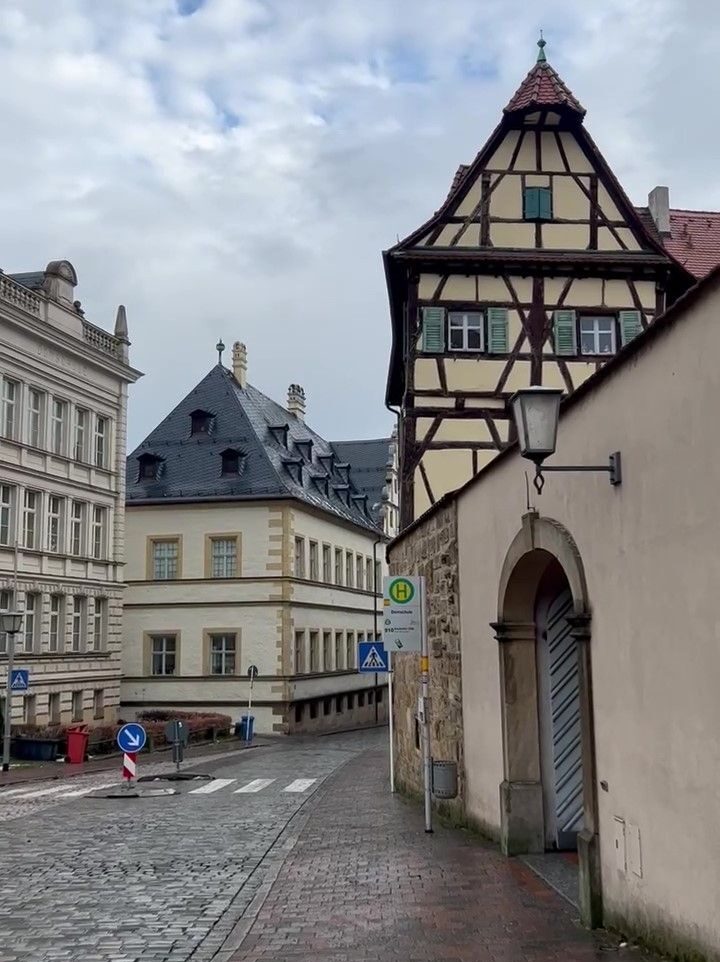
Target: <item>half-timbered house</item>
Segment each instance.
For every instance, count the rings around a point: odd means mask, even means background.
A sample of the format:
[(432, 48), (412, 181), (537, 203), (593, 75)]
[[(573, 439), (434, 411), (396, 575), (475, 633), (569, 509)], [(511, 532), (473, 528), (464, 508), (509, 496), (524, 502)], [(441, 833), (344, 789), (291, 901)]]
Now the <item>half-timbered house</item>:
[[(445, 202), (428, 221), (383, 255), (394, 331), (386, 400), (400, 411), (400, 480), (401, 528), (417, 517), (444, 494), (464, 483), (511, 440), (507, 398), (521, 386), (544, 384), (571, 392), (694, 283), (696, 272), (684, 254), (688, 238), (673, 233), (669, 209), (667, 187), (655, 188), (647, 208), (634, 207), (584, 125), (585, 109), (546, 60), (542, 37), (537, 61), (504, 110), (500, 122), (471, 164), (459, 167)], [(718, 215), (702, 215), (712, 227)]]

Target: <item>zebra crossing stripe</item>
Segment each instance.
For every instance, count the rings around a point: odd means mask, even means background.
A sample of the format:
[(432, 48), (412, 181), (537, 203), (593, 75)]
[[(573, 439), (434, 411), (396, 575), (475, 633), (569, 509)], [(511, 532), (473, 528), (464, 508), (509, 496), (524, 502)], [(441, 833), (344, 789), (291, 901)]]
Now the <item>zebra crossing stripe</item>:
[(189, 794), (210, 794), (224, 788), (233, 783), (237, 780), (233, 778), (227, 779), (222, 779), (218, 778), (190, 791)]
[(40, 797), (58, 793), (67, 790), (67, 784), (61, 784), (52, 787), (39, 790), (35, 790), (16, 795), (13, 800), (22, 800)]
[(311, 779), (296, 779), (286, 787), (283, 791), (293, 793), (300, 793), (304, 792), (317, 781), (316, 777)]
[(272, 778), (270, 779), (255, 779), (235, 791), (234, 794), (247, 793), (255, 793), (259, 792), (277, 780)]

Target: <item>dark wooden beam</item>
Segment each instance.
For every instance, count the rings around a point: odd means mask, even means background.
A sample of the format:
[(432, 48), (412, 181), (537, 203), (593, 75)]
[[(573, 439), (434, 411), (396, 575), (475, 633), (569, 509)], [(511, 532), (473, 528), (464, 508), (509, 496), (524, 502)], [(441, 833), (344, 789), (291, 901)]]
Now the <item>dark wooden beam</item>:
[(590, 249), (595, 250), (598, 248), (598, 181), (597, 176), (592, 176), (590, 183), (590, 230), (589, 245)]
[(417, 406), (407, 410), (405, 418), (432, 418), (452, 420), (485, 420), (490, 417), (500, 420), (510, 420), (510, 414), (502, 409), (488, 408), (440, 408), (429, 406)]
[(419, 471), (428, 496), (428, 498), (431, 504), (435, 504), (435, 499), (424, 464), (421, 461), (419, 465)]
[(464, 441), (431, 442), (428, 446), (428, 450), (498, 450), (498, 446), (493, 441), (485, 441), (481, 442), (469, 440)]

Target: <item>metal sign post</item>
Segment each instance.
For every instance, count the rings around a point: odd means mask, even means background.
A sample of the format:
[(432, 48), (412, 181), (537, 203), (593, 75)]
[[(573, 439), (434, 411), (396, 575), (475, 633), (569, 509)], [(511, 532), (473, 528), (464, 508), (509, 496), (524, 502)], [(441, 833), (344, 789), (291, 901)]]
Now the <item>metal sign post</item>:
[(389, 751), (390, 773), (390, 788), (391, 794), (395, 792), (394, 748), (394, 713), (393, 690), (393, 676), (392, 657), (389, 650), (387, 654), (388, 660), (388, 688), (389, 710)]
[(147, 738), (145, 730), (142, 726), (136, 723), (129, 723), (120, 728), (116, 736), (117, 745), (123, 753), (123, 764), (122, 775), (124, 786), (127, 791), (134, 787), (133, 783), (137, 776), (136, 762), (138, 753), (144, 748)]
[(421, 655), (420, 662), (421, 676), (420, 721), (422, 726), (423, 770), (425, 821), (425, 833), (432, 833), (432, 794), (429, 713), (430, 704), (429, 695), (429, 654), (426, 624), (426, 613), (425, 584), (422, 578), (420, 586), (421, 624)]
[(253, 686), (254, 681), (258, 674), (258, 668), (253, 664), (251, 664), (248, 669), (247, 674), (250, 682), (249, 687), (247, 718), (245, 733), (246, 739), (246, 745), (251, 743), (251, 713)]

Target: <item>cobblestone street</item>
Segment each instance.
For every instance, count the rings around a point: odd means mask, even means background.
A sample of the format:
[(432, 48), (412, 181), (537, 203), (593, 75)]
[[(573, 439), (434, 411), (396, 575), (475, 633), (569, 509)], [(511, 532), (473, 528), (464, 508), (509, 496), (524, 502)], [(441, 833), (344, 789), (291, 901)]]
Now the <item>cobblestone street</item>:
[[(56, 784), (49, 795), (40, 784), (0, 794), (0, 846), (4, 857), (0, 888), (0, 962), (319, 962), (515, 962), (519, 960), (591, 960), (618, 946), (609, 936), (586, 933), (576, 922), (574, 909), (519, 861), (504, 859), (493, 847), (463, 833), (438, 826), (432, 837), (424, 834), (421, 813), (414, 805), (387, 792), (386, 732), (371, 732), (289, 742), (278, 747), (212, 758), (198, 767), (215, 775), (215, 781), (186, 783), (178, 796), (127, 800), (64, 796)], [(623, 950), (636, 962), (651, 959), (636, 950)], [(81, 789), (71, 779), (67, 791)]]

